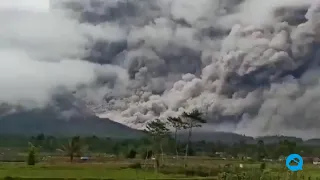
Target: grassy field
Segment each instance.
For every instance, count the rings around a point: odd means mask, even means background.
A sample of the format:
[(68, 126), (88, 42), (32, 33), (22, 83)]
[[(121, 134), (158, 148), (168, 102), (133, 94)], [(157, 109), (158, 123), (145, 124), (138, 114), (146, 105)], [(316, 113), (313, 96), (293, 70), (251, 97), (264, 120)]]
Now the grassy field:
[(99, 166), (95, 165), (37, 165), (34, 167), (28, 167), (23, 165), (11, 164), (2, 164), (0, 168), (0, 178), (3, 178), (7, 176), (15, 177), (36, 178), (77, 178), (81, 179), (86, 178), (97, 178), (95, 179), (104, 178), (127, 179), (132, 177), (136, 179), (153, 178), (167, 178), (171, 176), (169, 176), (160, 174), (156, 174), (152, 172), (148, 172), (140, 170), (128, 169), (117, 169), (107, 168), (102, 165)]
[[(171, 158), (165, 158), (165, 166), (160, 169), (158, 173), (155, 173), (152, 167), (152, 161), (149, 162), (150, 167), (147, 169), (135, 169), (130, 166), (139, 162), (144, 163), (144, 161), (137, 159), (133, 160), (117, 159), (107, 159), (96, 161), (70, 163), (67, 159), (51, 159), (33, 166), (28, 166), (24, 163), (0, 163), (0, 179), (7, 177), (34, 178), (41, 178), (39, 179), (52, 178), (60, 179), (67, 178), (73, 178), (82, 179), (86, 178), (99, 179), (105, 179), (109, 178), (114, 179), (180, 179), (195, 179), (206, 176), (211, 176), (205, 179), (218, 179), (218, 174), (230, 171), (237, 173), (250, 172), (260, 172), (260, 163), (237, 161), (220, 160), (203, 157), (194, 157), (189, 159), (189, 164), (188, 168), (183, 168), (183, 160), (177, 161)], [(285, 167), (284, 163), (274, 162), (276, 163), (267, 163), (265, 173), (278, 177), (277, 179), (287, 179), (288, 174), (290, 174)], [(311, 177), (316, 180), (316, 176), (320, 178), (320, 166), (316, 166), (311, 164), (306, 164), (302, 172), (300, 172), (295, 175), (304, 179)], [(242, 164), (243, 168), (238, 167)]]

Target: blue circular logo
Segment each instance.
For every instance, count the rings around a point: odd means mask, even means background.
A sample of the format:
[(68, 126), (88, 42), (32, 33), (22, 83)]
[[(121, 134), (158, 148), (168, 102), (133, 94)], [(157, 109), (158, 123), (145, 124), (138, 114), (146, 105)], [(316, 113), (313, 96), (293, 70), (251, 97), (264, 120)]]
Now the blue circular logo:
[[(289, 170), (294, 172), (297, 171), (302, 170), (303, 164), (303, 159), (300, 155), (296, 154), (293, 154), (289, 155), (286, 159), (286, 165)], [(295, 165), (290, 165), (292, 163)]]

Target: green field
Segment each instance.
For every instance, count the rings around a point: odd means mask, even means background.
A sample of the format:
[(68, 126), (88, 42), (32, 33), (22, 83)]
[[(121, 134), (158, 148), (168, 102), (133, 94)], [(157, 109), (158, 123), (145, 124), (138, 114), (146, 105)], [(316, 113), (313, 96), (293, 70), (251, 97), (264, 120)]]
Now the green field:
[[(24, 163), (0, 163), (0, 179), (11, 177), (17, 177), (14, 179), (30, 179), (34, 178), (41, 179), (65, 179), (69, 178), (82, 179), (133, 179), (199, 179), (203, 176), (211, 176), (202, 179), (218, 179), (218, 174), (225, 172), (231, 171), (235, 174), (260, 172), (260, 163), (236, 161), (218, 160), (200, 157), (194, 157), (188, 160), (190, 165), (187, 169), (182, 166), (183, 162), (175, 161), (169, 158), (165, 160), (165, 166), (160, 168), (159, 172), (155, 172), (151, 163), (149, 168), (139, 169), (130, 168), (130, 165), (135, 164), (138, 162), (144, 163), (143, 160), (135, 159), (137, 160), (109, 160), (102, 163), (92, 162), (76, 162), (72, 163), (56, 160), (45, 162), (41, 162), (34, 166), (28, 166)], [(276, 162), (278, 163), (267, 163), (264, 172), (267, 175), (271, 175), (277, 179), (293, 179), (291, 178), (292, 173), (288, 172), (282, 163)], [(309, 177), (316, 180), (316, 177), (320, 177), (320, 166), (316, 166), (311, 164), (306, 164), (303, 170), (295, 175), (301, 179), (308, 179)], [(191, 175), (186, 173), (188, 171), (193, 171), (196, 173)], [(243, 168), (238, 167), (242, 164)], [(224, 166), (228, 164), (228, 168)]]
[(88, 165), (82, 166), (65, 166), (59, 165), (54, 166), (42, 165), (38, 165), (34, 167), (28, 167), (21, 165), (17, 165), (13, 164), (7, 165), (2, 164), (0, 170), (0, 177), (12, 176), (13, 177), (26, 177), (47, 178), (45, 177), (54, 178), (117, 178), (121, 179), (131, 177), (146, 177), (150, 178), (163, 177), (168, 177), (164, 175), (157, 175), (151, 172), (138, 171), (131, 169), (118, 169), (104, 168), (102, 164), (99, 168), (99, 166), (92, 166)]

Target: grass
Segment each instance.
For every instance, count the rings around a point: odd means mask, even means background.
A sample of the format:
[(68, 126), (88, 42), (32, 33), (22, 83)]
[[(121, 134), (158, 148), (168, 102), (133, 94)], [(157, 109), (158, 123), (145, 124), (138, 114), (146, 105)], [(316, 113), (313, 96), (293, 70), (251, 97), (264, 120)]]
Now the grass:
[[(125, 180), (126, 179), (179, 179), (183, 178), (194, 179), (204, 176), (212, 176), (208, 179), (216, 179), (221, 172), (226, 172), (224, 169), (226, 164), (231, 164), (230, 171), (237, 173), (259, 171), (260, 163), (252, 162), (246, 162), (234, 160), (217, 160), (210, 158), (196, 157), (198, 158), (193, 157), (189, 159), (189, 165), (187, 169), (183, 169), (183, 161), (177, 162), (175, 160), (168, 158), (165, 159), (165, 166), (156, 174), (151, 166), (148, 170), (127, 168), (132, 164), (144, 161), (137, 159), (132, 160), (118, 159), (111, 159), (100, 162), (73, 163), (67, 162), (67, 159), (63, 160), (59, 159), (40, 163), (35, 166), (28, 166), (24, 163), (0, 163), (0, 179), (10, 176), (10, 177), (33, 178), (74, 178), (81, 179), (85, 178), (100, 179), (104, 179), (108, 178)], [(266, 171), (273, 176), (281, 176), (281, 179), (288, 174), (290, 174), (283, 163), (274, 162), (276, 163), (267, 163), (266, 167)], [(313, 178), (320, 177), (320, 166), (316, 166), (311, 164), (305, 164), (302, 171), (298, 173), (298, 176), (312, 177)], [(190, 176), (190, 171), (196, 172), (195, 173), (191, 173), (194, 177), (186, 177), (188, 171)], [(239, 164), (243, 164), (244, 168), (239, 168)], [(151, 161), (149, 165), (153, 166)]]
[(107, 168), (102, 165), (42, 165), (37, 165), (33, 167), (28, 166), (20, 164), (1, 164), (0, 169), (0, 178), (3, 178), (7, 176), (15, 177), (38, 178), (43, 178), (47, 177), (54, 178), (114, 178), (119, 179), (136, 178), (140, 179), (143, 178), (169, 178), (170, 176), (141, 170), (129, 169)]

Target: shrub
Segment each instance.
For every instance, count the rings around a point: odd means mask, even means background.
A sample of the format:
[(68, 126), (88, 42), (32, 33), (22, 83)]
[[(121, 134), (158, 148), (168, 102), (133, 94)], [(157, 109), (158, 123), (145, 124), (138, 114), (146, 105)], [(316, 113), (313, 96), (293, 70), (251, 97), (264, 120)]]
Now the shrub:
[(266, 163), (264, 162), (260, 164), (260, 170), (263, 171), (266, 169)]
[(36, 163), (36, 150), (34, 146), (32, 144), (31, 147), (29, 149), (27, 161), (27, 165), (35, 165)]
[(136, 156), (137, 152), (135, 150), (131, 149), (132, 150), (129, 150), (128, 154), (127, 152), (126, 158), (130, 159), (134, 159)]

